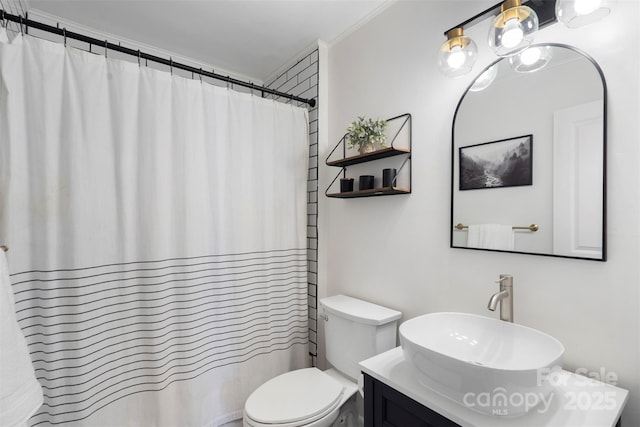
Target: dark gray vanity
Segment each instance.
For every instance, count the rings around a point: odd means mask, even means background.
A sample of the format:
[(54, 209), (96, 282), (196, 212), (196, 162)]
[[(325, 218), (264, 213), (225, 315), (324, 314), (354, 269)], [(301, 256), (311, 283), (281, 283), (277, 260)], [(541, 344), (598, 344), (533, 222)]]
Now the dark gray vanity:
[(365, 427), (461, 426), (466, 427), (550, 427), (583, 426), (613, 427), (619, 424), (622, 412), (629, 395), (627, 390), (566, 371), (559, 372), (549, 406), (532, 408), (528, 413), (518, 417), (508, 417), (485, 415), (451, 400), (425, 385), (418, 370), (405, 356), (402, 347), (398, 347), (359, 363), (365, 377), (364, 390), (365, 407), (364, 411)]
[(391, 387), (369, 375), (364, 373), (365, 401), (364, 405), (365, 417), (365, 427), (447, 427), (459, 425), (403, 394)]

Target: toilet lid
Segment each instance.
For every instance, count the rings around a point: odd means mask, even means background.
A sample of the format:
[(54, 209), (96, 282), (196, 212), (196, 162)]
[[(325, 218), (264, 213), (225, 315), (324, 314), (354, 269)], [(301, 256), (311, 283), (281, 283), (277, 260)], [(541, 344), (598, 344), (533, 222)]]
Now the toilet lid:
[(343, 385), (333, 378), (316, 368), (307, 368), (293, 371), (283, 374), (268, 381), (255, 390), (248, 399), (245, 405), (245, 413), (252, 419), (260, 423), (271, 424), (289, 423), (307, 419), (318, 416), (338, 405), (343, 393)]

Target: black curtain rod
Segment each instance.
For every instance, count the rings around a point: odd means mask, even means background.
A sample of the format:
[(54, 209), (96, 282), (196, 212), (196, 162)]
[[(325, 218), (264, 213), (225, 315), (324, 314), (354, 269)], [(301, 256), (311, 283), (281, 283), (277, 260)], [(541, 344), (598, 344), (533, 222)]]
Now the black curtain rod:
[(0, 19), (4, 21), (10, 21), (18, 23), (21, 27), (21, 32), (23, 26), (28, 29), (29, 27), (55, 34), (67, 38), (78, 40), (92, 45), (104, 47), (107, 49), (127, 54), (142, 59), (148, 60), (175, 68), (226, 82), (232, 84), (241, 86), (262, 92), (263, 98), (265, 93), (308, 104), (311, 108), (316, 106), (316, 99), (307, 99), (283, 92), (278, 91), (264, 86), (260, 86), (230, 77), (221, 75), (214, 72), (210, 72), (184, 64), (156, 56), (150, 54), (111, 43), (106, 40), (101, 40), (81, 34), (66, 30), (66, 28), (62, 28), (56, 27), (28, 19), (18, 15), (12, 15), (0, 9), (1, 15)]

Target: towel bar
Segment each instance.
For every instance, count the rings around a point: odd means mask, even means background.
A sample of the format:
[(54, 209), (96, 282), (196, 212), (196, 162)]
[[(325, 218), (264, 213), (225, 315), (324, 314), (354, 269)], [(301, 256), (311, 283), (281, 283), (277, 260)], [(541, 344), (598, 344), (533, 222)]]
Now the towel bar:
[[(536, 224), (532, 224), (528, 226), (513, 226), (512, 229), (515, 230), (528, 230), (532, 232), (535, 232), (539, 230), (539, 226)], [(469, 225), (464, 225), (461, 223), (459, 223), (454, 227), (458, 230), (462, 230), (469, 227), (467, 226)]]

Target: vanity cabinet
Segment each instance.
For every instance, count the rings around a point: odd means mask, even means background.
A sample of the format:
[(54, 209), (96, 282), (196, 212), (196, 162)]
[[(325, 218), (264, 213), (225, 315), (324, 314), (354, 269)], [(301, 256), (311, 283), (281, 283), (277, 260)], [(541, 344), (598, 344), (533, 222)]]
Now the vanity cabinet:
[(383, 383), (364, 373), (364, 427), (454, 427), (459, 425), (435, 412)]
[[(347, 142), (346, 135), (337, 143), (327, 158), (325, 165), (343, 168), (333, 180), (325, 192), (326, 197), (339, 198), (353, 198), (411, 193), (411, 115), (407, 113), (386, 120), (391, 129), (390, 146), (369, 153), (348, 157), (346, 148)], [(403, 162), (397, 170), (396, 176), (400, 179), (400, 174), (406, 166), (408, 174), (407, 186), (399, 186), (394, 182), (392, 186), (360, 190), (345, 192), (335, 192), (331, 190), (340, 176), (347, 178), (347, 169), (351, 166), (372, 162), (383, 159), (398, 158), (403, 158)], [(342, 148), (342, 157), (337, 159), (333, 158), (340, 147)], [(398, 146), (398, 139), (406, 139), (404, 148)]]
[[(461, 427), (460, 425), (439, 414), (366, 373), (363, 373), (364, 379), (364, 427)], [(622, 427), (621, 417), (616, 418), (615, 427)], [(612, 425), (614, 424), (606, 423), (601, 426)]]
[(397, 347), (358, 363), (364, 378), (364, 427), (438, 427), (442, 426), (487, 427), (505, 426), (514, 427), (545, 427), (578, 426), (620, 427), (620, 418), (630, 392), (621, 388), (563, 370), (557, 372), (553, 393), (553, 404), (541, 410), (532, 410), (523, 416), (501, 418), (480, 413), (453, 401), (427, 387), (421, 382), (419, 373), (413, 363), (406, 359), (402, 347)]

